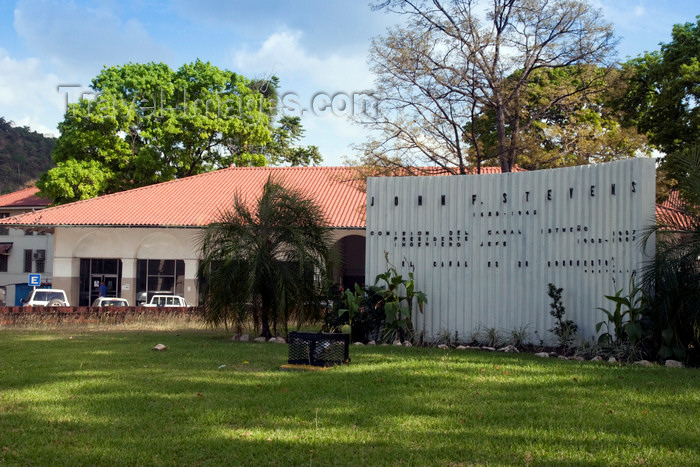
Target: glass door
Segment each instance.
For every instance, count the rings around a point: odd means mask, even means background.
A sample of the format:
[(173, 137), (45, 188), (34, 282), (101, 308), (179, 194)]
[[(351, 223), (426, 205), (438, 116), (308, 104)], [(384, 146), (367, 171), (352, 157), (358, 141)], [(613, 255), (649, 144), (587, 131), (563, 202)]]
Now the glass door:
[(99, 287), (103, 281), (107, 289), (106, 297), (118, 297), (118, 279), (117, 275), (109, 274), (91, 274), (90, 305), (97, 298), (99, 297)]

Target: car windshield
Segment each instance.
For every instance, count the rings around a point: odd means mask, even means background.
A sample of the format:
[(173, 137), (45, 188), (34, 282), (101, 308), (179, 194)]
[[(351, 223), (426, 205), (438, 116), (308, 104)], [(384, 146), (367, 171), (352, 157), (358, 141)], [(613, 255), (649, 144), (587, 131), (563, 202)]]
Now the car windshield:
[(34, 301), (45, 301), (47, 302), (54, 299), (63, 300), (64, 298), (62, 292), (44, 291), (37, 291), (34, 297)]
[(108, 299), (106, 300), (102, 300), (101, 303), (102, 306), (127, 306), (125, 300), (119, 299)]

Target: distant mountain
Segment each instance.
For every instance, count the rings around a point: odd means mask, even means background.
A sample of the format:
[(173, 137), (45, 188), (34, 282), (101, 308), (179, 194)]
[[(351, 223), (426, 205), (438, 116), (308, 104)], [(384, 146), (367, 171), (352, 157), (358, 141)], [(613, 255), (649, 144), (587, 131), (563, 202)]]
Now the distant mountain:
[(41, 174), (54, 166), (51, 159), (51, 152), (55, 145), (56, 138), (48, 137), (31, 130), (27, 127), (17, 127), (0, 116), (0, 195), (15, 191), (38, 179)]

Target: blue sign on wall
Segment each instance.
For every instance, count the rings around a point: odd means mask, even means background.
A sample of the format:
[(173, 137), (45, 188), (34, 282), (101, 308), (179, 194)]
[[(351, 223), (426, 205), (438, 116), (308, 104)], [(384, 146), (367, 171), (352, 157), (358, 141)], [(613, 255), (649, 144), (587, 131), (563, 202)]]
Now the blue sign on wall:
[(41, 282), (41, 275), (39, 274), (29, 274), (28, 279), (28, 285), (31, 286), (40, 286)]

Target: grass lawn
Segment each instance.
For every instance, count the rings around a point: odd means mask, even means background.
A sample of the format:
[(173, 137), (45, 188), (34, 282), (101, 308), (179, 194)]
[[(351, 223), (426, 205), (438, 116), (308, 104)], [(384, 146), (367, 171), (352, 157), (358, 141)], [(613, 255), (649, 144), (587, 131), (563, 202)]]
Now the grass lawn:
[[(700, 370), (616, 365), (537, 358), (531, 355), (397, 347), (351, 347), (351, 364), (320, 372), (285, 372), (278, 369), (287, 359), (287, 345), (230, 342), (220, 331), (136, 331), (116, 332), (0, 329), (0, 465), (418, 465), (516, 464), (521, 465), (700, 465)], [(158, 342), (169, 346), (163, 353), (150, 350)]]

